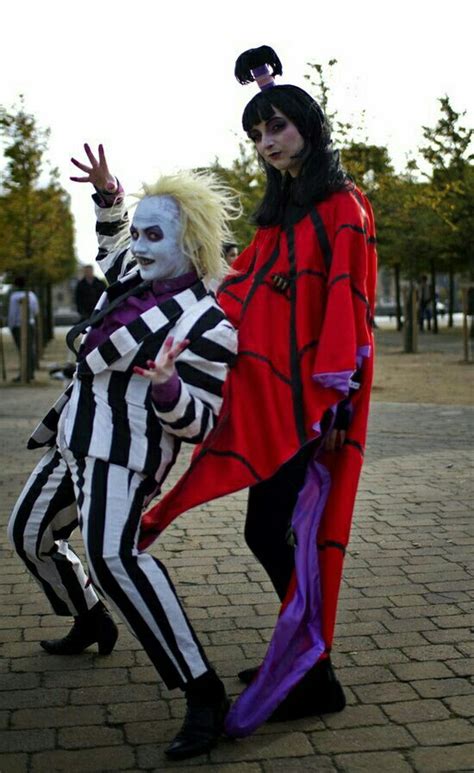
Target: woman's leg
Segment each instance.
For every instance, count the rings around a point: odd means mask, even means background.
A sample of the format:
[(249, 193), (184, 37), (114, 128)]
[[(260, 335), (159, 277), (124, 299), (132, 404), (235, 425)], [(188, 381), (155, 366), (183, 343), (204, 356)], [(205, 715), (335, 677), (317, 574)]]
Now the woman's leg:
[(98, 598), (77, 556), (69, 546), (67, 540), (78, 523), (74, 491), (69, 470), (60, 452), (55, 448), (49, 450), (42, 458), (28, 480), (14, 508), (8, 527), (9, 538), (20, 558), (42, 588), (56, 614), (64, 616), (77, 616), (85, 613), (97, 604)]
[(269, 479), (250, 488), (245, 529), (245, 538), (248, 546), (265, 569), (280, 599), (284, 600), (294, 567), (294, 548), (287, 542), (291, 519), (299, 492), (303, 486), (308, 462), (314, 452), (314, 443), (300, 450), (290, 461), (285, 464)]

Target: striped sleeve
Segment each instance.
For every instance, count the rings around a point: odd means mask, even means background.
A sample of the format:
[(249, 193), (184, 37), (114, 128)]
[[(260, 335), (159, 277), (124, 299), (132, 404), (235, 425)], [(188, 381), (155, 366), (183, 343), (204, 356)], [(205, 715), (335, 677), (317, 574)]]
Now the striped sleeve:
[(129, 221), (127, 212), (123, 198), (116, 199), (112, 206), (100, 206), (96, 193), (92, 198), (95, 204), (96, 222), (96, 231), (98, 242), (97, 262), (109, 283), (115, 282), (135, 265), (135, 261), (129, 249), (128, 227)]
[(170, 410), (163, 410), (154, 405), (153, 409), (165, 431), (189, 443), (201, 443), (215, 425), (222, 403), (223, 385), (237, 352), (237, 333), (220, 311), (221, 318), (217, 324), (192, 340), (189, 347), (180, 355), (176, 363), (176, 369), (181, 382), (181, 390), (177, 401)]
[(35, 449), (41, 447), (54, 445), (56, 438), (58, 424), (61, 413), (70, 398), (73, 388), (72, 382), (65, 391), (60, 396), (51, 408), (48, 413), (37, 426), (29, 438), (27, 445), (27, 449)]

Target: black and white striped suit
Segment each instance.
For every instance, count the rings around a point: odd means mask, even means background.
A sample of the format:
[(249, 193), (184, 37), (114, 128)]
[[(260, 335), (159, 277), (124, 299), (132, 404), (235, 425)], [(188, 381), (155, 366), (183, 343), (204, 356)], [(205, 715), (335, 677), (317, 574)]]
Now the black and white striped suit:
[[(182, 686), (208, 669), (208, 664), (164, 567), (155, 557), (137, 551), (136, 546), (143, 503), (156, 493), (173, 464), (182, 441), (199, 443), (213, 427), (222, 402), (222, 386), (237, 348), (236, 333), (201, 280), (112, 333), (108, 339), (80, 359), (73, 382), (34, 431), (28, 447), (51, 446), (30, 477), (14, 509), (9, 526), (10, 537), (20, 557), (43, 588), (57, 615), (76, 615), (91, 608), (98, 600), (94, 587), (99, 588), (123, 616), (169, 687)], [(156, 357), (171, 330), (176, 340), (189, 339), (190, 343), (175, 363), (182, 385), (177, 403), (168, 411), (158, 410), (151, 399), (149, 381), (133, 373), (133, 367)], [(117, 231), (123, 217), (120, 205), (107, 209), (98, 208), (100, 255), (108, 277), (129, 267), (129, 252), (114, 250)], [(142, 281), (134, 268), (109, 287), (97, 306), (101, 307)], [(83, 537), (92, 583), (66, 540), (79, 523)]]

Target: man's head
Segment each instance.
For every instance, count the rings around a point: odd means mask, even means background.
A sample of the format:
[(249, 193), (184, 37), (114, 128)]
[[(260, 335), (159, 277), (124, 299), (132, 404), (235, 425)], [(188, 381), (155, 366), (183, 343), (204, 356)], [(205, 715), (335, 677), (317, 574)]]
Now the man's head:
[(211, 278), (220, 278), (228, 272), (228, 265), (223, 258), (221, 244), (233, 240), (227, 223), (242, 214), (236, 194), (228, 188), (214, 175), (207, 173), (180, 172), (161, 177), (151, 185), (143, 185), (142, 192), (138, 195), (139, 201), (133, 214), (130, 232), (131, 240), (130, 248), (137, 260), (142, 277), (148, 279), (162, 279), (181, 275), (194, 268), (199, 276), (207, 275)]
[(186, 273), (192, 269), (191, 259), (185, 255), (183, 243), (183, 230), (179, 205), (173, 197), (165, 195), (150, 195), (141, 199), (135, 210), (130, 230), (131, 238), (131, 251), (137, 261), (142, 278), (152, 280), (162, 280), (180, 276)]
[(91, 281), (94, 277), (94, 273), (93, 266), (91, 265), (85, 265), (83, 268), (83, 276), (86, 280)]

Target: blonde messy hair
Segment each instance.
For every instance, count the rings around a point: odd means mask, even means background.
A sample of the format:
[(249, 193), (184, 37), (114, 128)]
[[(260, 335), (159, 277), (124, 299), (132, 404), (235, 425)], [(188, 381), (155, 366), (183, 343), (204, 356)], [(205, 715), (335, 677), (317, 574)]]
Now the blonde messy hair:
[(203, 172), (180, 171), (176, 173), (164, 175), (151, 184), (143, 183), (141, 191), (133, 196), (139, 200), (151, 196), (168, 196), (175, 200), (179, 207), (183, 227), (182, 244), (183, 252), (191, 261), (199, 276), (207, 276), (212, 279), (220, 279), (229, 272), (229, 266), (223, 257), (222, 246), (224, 242), (233, 241), (233, 236), (228, 223), (241, 215), (241, 207), (238, 194), (226, 185), (213, 173)]

